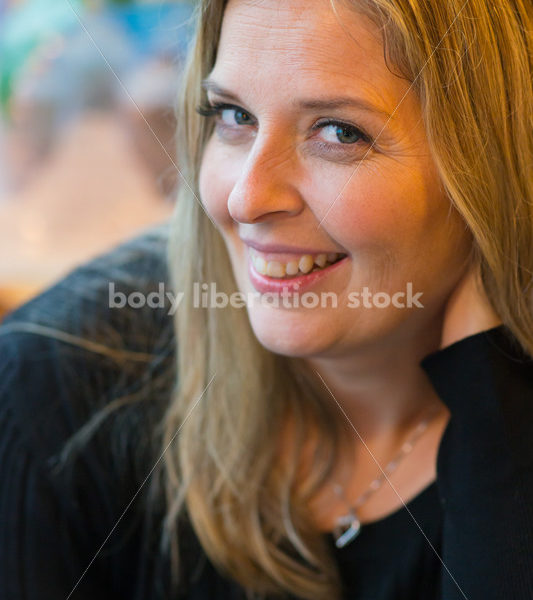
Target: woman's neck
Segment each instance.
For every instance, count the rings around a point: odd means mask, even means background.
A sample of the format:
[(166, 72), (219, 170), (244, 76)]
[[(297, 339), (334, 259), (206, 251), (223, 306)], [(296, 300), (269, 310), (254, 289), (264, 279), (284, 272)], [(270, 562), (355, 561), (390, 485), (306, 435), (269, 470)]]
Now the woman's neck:
[(398, 434), (408, 430), (420, 417), (426, 411), (432, 407), (442, 405), (424, 371), (420, 366), (420, 361), (437, 347), (435, 336), (423, 334), (416, 337), (387, 339), (346, 356), (305, 358), (302, 362), (317, 376), (317, 384), (323, 387), (326, 395), (338, 406), (340, 416), (361, 434), (371, 437), (394, 432)]

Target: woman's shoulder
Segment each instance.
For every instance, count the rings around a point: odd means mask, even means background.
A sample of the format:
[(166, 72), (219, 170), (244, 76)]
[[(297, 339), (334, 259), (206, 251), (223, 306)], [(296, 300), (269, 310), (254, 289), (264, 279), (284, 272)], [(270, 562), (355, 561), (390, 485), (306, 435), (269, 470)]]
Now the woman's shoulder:
[[(141, 486), (160, 452), (156, 427), (173, 388), (175, 355), (172, 318), (167, 309), (153, 304), (113, 306), (109, 294), (110, 284), (123, 294), (147, 295), (169, 285), (166, 261), (168, 227), (165, 223), (141, 234), (78, 267), (5, 318), (0, 327), (0, 474), (9, 484), (2, 487), (3, 514), (9, 512), (9, 528), (0, 526), (0, 538), (9, 534), (9, 546), (13, 551), (12, 570), (0, 569), (0, 585), (18, 586), (19, 579), (28, 585), (28, 568), (39, 571), (28, 597), (46, 597), (39, 585), (51, 577), (49, 597), (65, 597), (111, 530), (113, 535), (93, 566), (86, 584), (104, 590), (99, 578), (118, 578), (122, 587), (132, 586), (132, 596), (140, 580), (130, 575), (132, 561), (137, 561), (141, 541), (148, 557), (157, 543), (159, 504), (154, 504), (153, 534), (144, 530), (149, 485)], [(122, 519), (122, 513), (134, 497), (135, 502)], [(65, 565), (60, 578), (57, 573), (57, 564)], [(56, 540), (50, 531), (63, 532)], [(68, 455), (76, 460), (63, 462)], [(147, 574), (146, 584), (154, 578)]]
[(454, 405), (454, 398), (470, 393), (502, 397), (512, 390), (533, 391), (533, 359), (527, 354), (509, 328), (503, 324), (467, 337), (424, 357), (420, 364), (445, 402)]
[(438, 395), (451, 411), (451, 424), (445, 437), (451, 437), (451, 431), (462, 432), (464, 441), (472, 444), (483, 439), (492, 444), (504, 443), (514, 455), (516, 464), (533, 465), (533, 448), (530, 442), (533, 432), (533, 360), (524, 349), (508, 327), (503, 324), (467, 337), (427, 356), (420, 363), (431, 381)]
[(168, 225), (164, 223), (150, 229), (71, 271), (67, 275), (6, 317), (0, 326), (0, 414), (19, 430), (21, 436), (44, 451), (52, 453), (95, 414), (118, 399), (129, 397), (138, 412), (147, 406), (141, 399), (151, 398), (150, 408), (157, 406), (156, 398), (168, 399), (174, 377), (174, 340), (172, 320), (167, 307), (113, 302), (112, 291), (129, 296), (135, 292), (138, 298), (157, 292), (161, 286), (169, 287), (166, 257)]
[[(12, 590), (11, 597), (17, 597), (23, 584), (28, 598), (66, 597), (90, 562), (92, 570), (81, 578), (77, 591), (81, 597), (93, 597), (107, 590), (110, 597), (120, 597), (167, 598), (170, 584), (168, 554), (160, 546), (162, 524), (166, 510), (160, 471), (161, 438), (158, 426), (175, 384), (175, 341), (172, 315), (157, 294), (171, 291), (166, 261), (168, 223), (147, 231), (80, 266), (9, 315), (0, 323), (0, 476), (10, 484), (1, 489), (0, 540), (9, 534), (9, 547), (18, 552), (0, 554), (5, 563), (0, 569), (0, 596), (5, 588)], [(230, 583), (219, 576), (210, 565), (187, 519), (180, 525), (180, 548), (186, 569), (180, 592), (192, 585), (190, 597), (212, 597)], [(123, 302), (109, 293), (114, 292), (136, 300)], [(63, 462), (66, 447), (76, 460)], [(87, 431), (92, 422), (91, 435), (74, 436)], [(63, 531), (55, 540), (50, 531)], [(64, 565), (59, 576), (57, 564)], [(132, 573), (132, 563), (140, 566)]]

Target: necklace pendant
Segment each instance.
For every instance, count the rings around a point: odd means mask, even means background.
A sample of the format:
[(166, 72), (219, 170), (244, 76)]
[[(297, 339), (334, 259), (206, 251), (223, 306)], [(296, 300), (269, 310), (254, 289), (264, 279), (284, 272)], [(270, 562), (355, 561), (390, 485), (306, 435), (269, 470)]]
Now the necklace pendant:
[(359, 534), (361, 529), (361, 525), (355, 511), (351, 510), (348, 514), (339, 518), (337, 522), (337, 526), (334, 531), (335, 542), (336, 548), (341, 548), (345, 546), (355, 539)]

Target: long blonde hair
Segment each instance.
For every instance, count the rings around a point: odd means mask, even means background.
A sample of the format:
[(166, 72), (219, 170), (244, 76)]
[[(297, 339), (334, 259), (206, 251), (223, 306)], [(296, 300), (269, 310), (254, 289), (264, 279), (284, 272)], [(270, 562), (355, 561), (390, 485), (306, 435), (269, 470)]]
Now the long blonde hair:
[[(179, 162), (189, 186), (181, 186), (167, 253), (173, 285), (189, 299), (181, 304), (174, 323), (178, 352), (178, 387), (164, 419), (165, 474), (169, 539), (178, 515), (186, 511), (210, 560), (252, 593), (279, 595), (290, 593), (313, 600), (340, 597), (339, 575), (320, 533), (312, 530), (306, 511), (306, 502), (326, 479), (336, 457), (335, 437), (339, 428), (324, 396), (295, 360), (272, 355), (258, 344), (244, 310), (193, 308), (191, 299), (193, 282), (216, 282), (217, 290), (231, 293), (237, 289), (224, 242), (198, 202), (198, 176), (203, 150), (211, 128), (194, 110), (205, 99), (200, 83), (214, 65), (226, 0), (204, 0), (197, 8), (197, 30), (184, 73), (178, 107)], [(522, 1), (454, 0), (430, 3), (425, 0), (345, 0), (349, 6), (371, 18), (381, 30), (389, 69), (410, 81), (420, 100), (430, 148), (449, 198), (470, 230), (486, 293), (494, 308), (529, 355), (533, 355), (533, 308), (531, 287), (533, 268), (533, 179), (531, 175), (533, 122), (531, 4)], [(298, 459), (307, 430), (317, 431), (321, 444), (306, 475), (297, 479)], [(281, 465), (276, 450), (280, 431), (288, 414), (294, 416), (290, 458)]]
[[(344, 432), (333, 404), (299, 360), (276, 355), (263, 348), (255, 338), (244, 309), (195, 308), (192, 287), (195, 282), (215, 282), (217, 290), (231, 293), (237, 289), (223, 240), (197, 201), (199, 167), (211, 127), (194, 109), (205, 100), (200, 83), (214, 64), (226, 0), (203, 0), (196, 6), (197, 29), (182, 79), (177, 110), (179, 164), (187, 183), (182, 185), (171, 225), (167, 256), (172, 287), (185, 294), (173, 321), (176, 346), (175, 384), (154, 437), (162, 447), (163, 467), (156, 473), (154, 491), (165, 499), (163, 551), (170, 551), (175, 585), (182, 582), (179, 521), (189, 520), (208, 557), (221, 571), (236, 579), (253, 596), (293, 595), (314, 600), (341, 598), (338, 569), (323, 536), (313, 528), (306, 506), (331, 473)], [(533, 151), (532, 5), (521, 0), (451, 0), (431, 3), (426, 0), (341, 0), (374, 21), (382, 33), (387, 63), (391, 70), (410, 81), (419, 98), (430, 148), (449, 198), (471, 232), (485, 290), (496, 312), (527, 353), (533, 357), (533, 179), (531, 175)], [(144, 353), (112, 353), (96, 344), (33, 324), (13, 323), (0, 334), (17, 329), (50, 336), (121, 361), (151, 362), (154, 358)], [(65, 445), (65, 456), (88, 438), (105, 417), (131, 400), (124, 396), (97, 413), (87, 425)], [(164, 370), (160, 387), (166, 390), (170, 371)], [(311, 433), (312, 444), (312, 454), (304, 454)], [(303, 470), (301, 456), (311, 456)]]

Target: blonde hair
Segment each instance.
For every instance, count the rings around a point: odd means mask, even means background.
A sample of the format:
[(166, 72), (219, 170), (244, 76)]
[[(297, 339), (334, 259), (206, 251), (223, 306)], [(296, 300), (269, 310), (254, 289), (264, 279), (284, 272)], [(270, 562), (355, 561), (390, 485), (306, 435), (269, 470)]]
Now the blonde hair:
[[(312, 600), (341, 597), (338, 571), (320, 533), (312, 529), (305, 505), (326, 479), (336, 457), (335, 437), (341, 433), (327, 400), (295, 359), (277, 357), (263, 349), (252, 332), (245, 310), (195, 309), (188, 301), (181, 304), (174, 324), (178, 350), (178, 388), (165, 416), (165, 468), (169, 537), (179, 514), (186, 511), (210, 560), (252, 594), (282, 595), (288, 593)], [(472, 233), (474, 253), (490, 303), (529, 355), (533, 355), (533, 306), (530, 288), (533, 270), (533, 200), (531, 171), (533, 122), (531, 6), (520, 0), (500, 2), (477, 0), (430, 3), (422, 0), (345, 0), (348, 5), (371, 19), (381, 29), (388, 67), (410, 81), (420, 100), (430, 148), (449, 198)], [(178, 108), (179, 163), (191, 187), (181, 186), (168, 252), (173, 285), (190, 299), (194, 281), (216, 282), (217, 289), (231, 294), (237, 288), (223, 240), (197, 201), (199, 167), (211, 127), (194, 110), (205, 100), (200, 83), (214, 65), (225, 4), (225, 0), (203, 0), (197, 10), (197, 29), (184, 74)], [(296, 479), (305, 434), (316, 430), (320, 445), (305, 476)], [(289, 459), (282, 464), (277, 458), (278, 436), (288, 415), (294, 417)]]
[[(197, 201), (199, 168), (211, 125), (194, 110), (205, 100), (200, 83), (214, 64), (226, 0), (203, 0), (196, 8), (197, 29), (182, 79), (178, 108), (179, 163), (188, 185), (182, 185), (171, 225), (167, 254), (172, 288), (185, 294), (173, 321), (176, 346), (176, 381), (158, 429), (164, 464), (156, 474), (154, 489), (166, 499), (164, 550), (171, 553), (174, 584), (180, 586), (182, 579), (179, 522), (189, 520), (208, 557), (222, 571), (239, 582), (251, 596), (295, 596), (316, 600), (341, 598), (341, 585), (337, 567), (323, 536), (313, 526), (306, 508), (310, 499), (328, 479), (338, 454), (341, 436), (345, 435), (333, 403), (298, 359), (277, 356), (263, 348), (255, 337), (245, 311), (233, 308), (198, 308), (193, 305), (193, 282), (215, 282), (218, 290), (229, 294), (237, 289), (227, 251), (221, 237)], [(448, 197), (472, 234), (474, 255), (479, 264), (483, 285), (492, 306), (526, 352), (533, 357), (533, 306), (531, 288), (533, 269), (533, 181), (530, 175), (533, 154), (532, 27), (531, 5), (522, 1), (452, 0), (431, 3), (423, 0), (341, 0), (372, 20), (382, 33), (388, 68), (410, 81), (419, 98), (430, 148)], [(107, 349), (40, 328), (32, 328), (33, 333), (51, 335), (105, 355)], [(101, 421), (100, 412), (80, 434), (83, 441)], [(128, 401), (119, 398), (101, 413), (105, 416)], [(126, 361), (152, 360), (148, 354), (125, 356)], [(303, 469), (302, 455), (310, 458)]]

